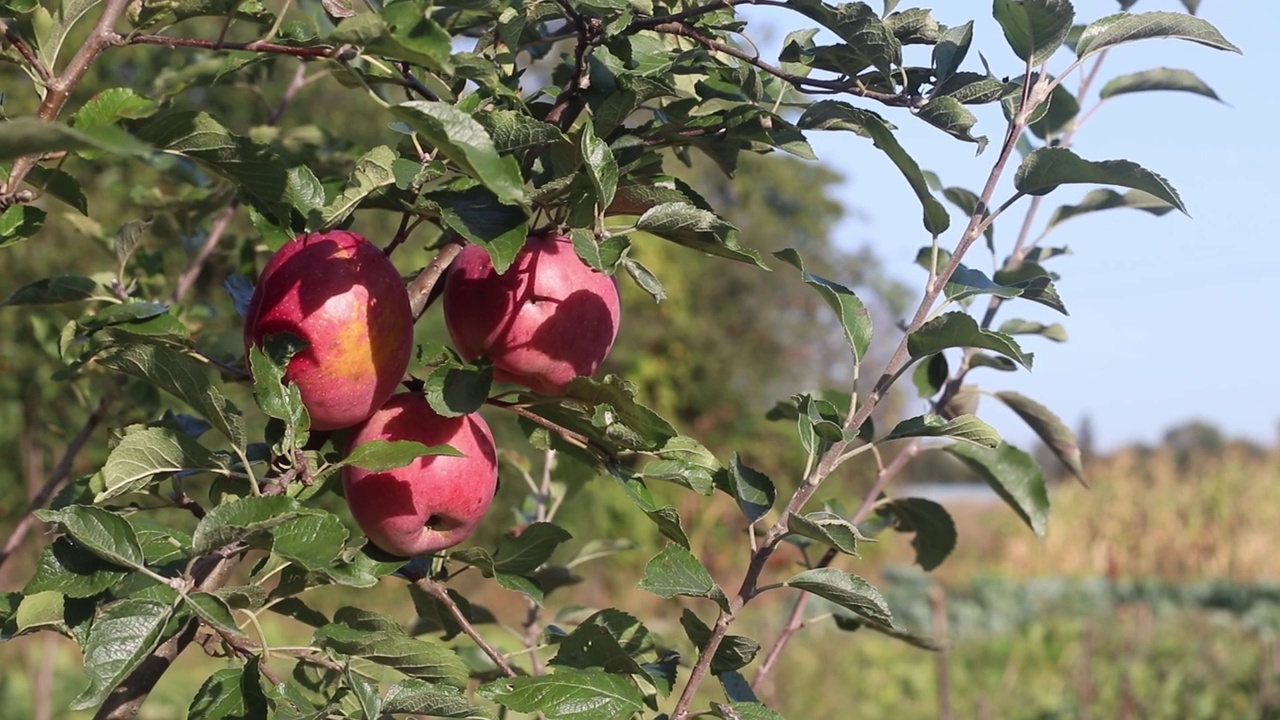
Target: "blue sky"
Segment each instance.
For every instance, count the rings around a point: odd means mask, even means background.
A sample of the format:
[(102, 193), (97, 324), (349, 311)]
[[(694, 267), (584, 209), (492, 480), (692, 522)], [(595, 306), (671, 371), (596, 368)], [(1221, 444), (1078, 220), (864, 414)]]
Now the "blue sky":
[[(1103, 449), (1127, 442), (1156, 440), (1168, 425), (1194, 417), (1212, 421), (1229, 434), (1270, 444), (1280, 431), (1280, 342), (1272, 289), (1280, 262), (1280, 245), (1264, 225), (1268, 206), (1279, 204), (1267, 179), (1280, 157), (1276, 144), (1271, 99), (1262, 70), (1280, 67), (1280, 45), (1274, 41), (1274, 28), (1280, 27), (1280, 3), (1204, 0), (1199, 12), (1245, 52), (1243, 57), (1181, 41), (1157, 40), (1125, 45), (1110, 52), (1084, 108), (1096, 101), (1097, 87), (1116, 75), (1158, 67), (1189, 68), (1216, 90), (1224, 104), (1188, 93), (1154, 92), (1115, 97), (1090, 118), (1073, 143), (1078, 154), (1093, 160), (1128, 158), (1167, 177), (1180, 192), (1192, 218), (1175, 213), (1158, 218), (1133, 210), (1113, 210), (1075, 218), (1057, 227), (1046, 244), (1070, 247), (1075, 254), (1051, 260), (1050, 267), (1063, 275), (1058, 287), (1072, 316), (1065, 318), (1030, 302), (1007, 304), (1000, 317), (1064, 323), (1071, 337), (1065, 345), (1030, 337), (1023, 345), (1037, 354), (1034, 373), (979, 371), (984, 389), (1013, 389), (1044, 402), (1074, 427), (1087, 414)], [(847, 176), (839, 197), (852, 211), (836, 233), (848, 246), (872, 245), (894, 275), (921, 287), (924, 272), (912, 263), (917, 249), (930, 241), (920, 223), (920, 206), (891, 163), (866, 140), (845, 132), (810, 135), (817, 155)], [(981, 189), (1004, 127), (998, 106), (981, 106), (976, 133), (992, 136), (992, 147), (976, 158), (972, 144), (959, 142), (897, 110), (885, 110), (905, 148), (947, 184)], [(990, 1), (904, 3), (900, 7), (927, 4), (942, 23), (954, 25), (976, 17), (975, 41), (964, 69), (982, 70), (976, 53), (985, 55), (997, 75), (1018, 73), (1020, 65), (990, 15)], [(766, 54), (774, 54), (785, 32), (802, 27), (783, 12), (751, 7), (744, 14), (763, 31), (752, 36)], [(988, 398), (980, 412), (1016, 443), (1031, 437), (1016, 417)], [(1026, 208), (1024, 200), (997, 223), (997, 250), (1008, 253)], [(1043, 202), (1037, 231), (1057, 206), (1078, 202), (1091, 186), (1067, 186)], [(1076, 0), (1077, 23), (1119, 11), (1115, 0)], [(1177, 0), (1140, 0), (1131, 11), (1183, 10)], [(1064, 49), (1050, 61), (1049, 72), (1064, 70), (1072, 56)], [(953, 246), (964, 224), (957, 218), (942, 245)], [(984, 250), (969, 264), (988, 269), (991, 260)], [(997, 200), (1011, 195), (1011, 167)], [(1080, 78), (1072, 77), (1067, 86), (1074, 91)]]

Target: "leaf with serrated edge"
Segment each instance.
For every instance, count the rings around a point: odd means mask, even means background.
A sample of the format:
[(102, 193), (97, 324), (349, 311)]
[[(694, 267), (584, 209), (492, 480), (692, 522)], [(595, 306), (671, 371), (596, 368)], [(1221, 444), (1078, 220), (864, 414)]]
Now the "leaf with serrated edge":
[(820, 568), (803, 572), (791, 578), (785, 584), (814, 594), (858, 614), (879, 623), (892, 626), (893, 622), (887, 603), (879, 592), (861, 577), (832, 568)]
[(74, 710), (86, 710), (98, 707), (118, 684), (143, 662), (157, 645), (172, 613), (172, 606), (157, 600), (138, 598), (127, 598), (106, 607), (95, 620), (90, 628), (84, 651), (84, 667), (90, 685), (73, 700), (70, 707)]
[(483, 126), (467, 113), (447, 103), (434, 101), (410, 101), (391, 107), (393, 114), (408, 123), (443, 154), (475, 177), (505, 203), (517, 203), (524, 199), (525, 193), (518, 165), (513, 157), (499, 155), (490, 136)]
[(1076, 53), (1082, 59), (1110, 47), (1135, 40), (1162, 38), (1187, 40), (1217, 49), (1241, 53), (1240, 49), (1225, 38), (1213, 25), (1202, 19), (1181, 13), (1161, 11), (1134, 14), (1119, 13), (1101, 18), (1089, 24), (1082, 33), (1076, 44)]
[(789, 518), (788, 529), (791, 534), (803, 536), (829, 545), (844, 553), (858, 557), (857, 542), (865, 539), (854, 525), (839, 515), (825, 511), (818, 511), (802, 516), (794, 515)]
[(690, 551), (679, 545), (668, 545), (665, 549), (655, 556), (647, 563), (644, 576), (636, 587), (667, 599), (679, 595), (714, 599), (723, 608), (727, 609), (728, 603), (727, 598), (703, 565)]
[(990, 449), (968, 444), (952, 444), (944, 450), (955, 455), (980, 476), (1005, 500), (1037, 535), (1043, 537), (1047, 526), (1049, 503), (1046, 483), (1043, 473), (1029, 454), (1003, 442), (998, 448)]
[(127, 567), (139, 568), (144, 566), (145, 560), (135, 532), (124, 518), (101, 508), (82, 505), (73, 505), (59, 510), (37, 510), (34, 514), (41, 521), (56, 524), (79, 545), (108, 562)]
[(1186, 214), (1186, 209), (1176, 190), (1161, 176), (1127, 160), (1089, 161), (1062, 147), (1040, 148), (1027, 156), (1015, 174), (1015, 186), (1019, 191), (1032, 195), (1044, 195), (1064, 184), (1099, 184), (1123, 186), (1150, 193)]
[(227, 400), (208, 378), (207, 371), (196, 360), (171, 349), (150, 345), (131, 345), (99, 357), (99, 364), (129, 375), (146, 380), (190, 405), (237, 446), (244, 446), (245, 435), (239, 410)]
[(975, 319), (964, 313), (954, 312), (944, 314), (930, 321), (908, 337), (908, 349), (912, 358), (918, 358), (933, 354), (952, 347), (966, 348), (971, 347), (986, 349), (1002, 354), (1030, 369), (1034, 353), (1025, 353), (1013, 339), (1001, 333), (981, 329)]
[(957, 439), (983, 446), (993, 448), (1000, 444), (1000, 436), (994, 428), (974, 415), (963, 414), (949, 421), (933, 413), (901, 421), (883, 440), (891, 440), (912, 437), (937, 437)]
[(1047, 407), (1021, 394), (1010, 391), (1002, 391), (994, 394), (1024, 420), (1077, 479), (1086, 483), (1080, 450), (1074, 432), (1055, 414)]
[(1068, 0), (995, 0), (993, 14), (1000, 25), (1010, 46), (1018, 57), (1033, 66), (1041, 65), (1062, 45), (1071, 29), (1075, 12)]
[(558, 546), (573, 538), (570, 533), (557, 525), (547, 522), (538, 522), (525, 527), (518, 536), (504, 535), (499, 539), (497, 548), (493, 557), (494, 571), (522, 574), (531, 572), (547, 561)]
[(1157, 68), (1123, 75), (1112, 79), (1103, 87), (1099, 94), (1100, 100), (1124, 94), (1151, 91), (1173, 91), (1193, 93), (1221, 102), (1220, 98), (1210, 86), (1189, 70), (1169, 68)]
[(843, 285), (807, 272), (803, 260), (797, 251), (791, 248), (775, 252), (774, 256), (798, 269), (801, 273), (805, 283), (816, 290), (836, 313), (842, 324), (846, 341), (853, 352), (856, 362), (860, 362), (869, 350), (872, 338), (872, 323), (869, 311), (852, 290)]
[(549, 720), (625, 720), (644, 710), (644, 699), (638, 688), (625, 677), (597, 671), (561, 667), (551, 674), (533, 677), (508, 678), (482, 685), (477, 691), (481, 696), (517, 712), (540, 712)]
[(950, 225), (950, 217), (945, 208), (932, 194), (918, 164), (901, 146), (885, 121), (877, 115), (844, 102), (827, 100), (814, 103), (807, 108), (796, 125), (802, 129), (850, 130), (871, 138), (879, 149), (886, 153), (908, 181), (923, 205), (925, 229), (934, 235), (942, 235)]
[(99, 503), (126, 493), (140, 491), (156, 474), (181, 472), (185, 470), (201, 471), (205, 470), (225, 473), (226, 469), (209, 450), (185, 433), (166, 428), (149, 428), (126, 435), (111, 452), (102, 471), (103, 489), (95, 495), (94, 502)]
[(1123, 194), (1107, 188), (1101, 188), (1088, 192), (1079, 204), (1059, 206), (1051, 217), (1046, 229), (1051, 228), (1068, 219), (1083, 214), (1110, 209), (1129, 208), (1146, 212), (1158, 217), (1166, 214), (1175, 208), (1169, 203), (1141, 190), (1131, 190)]

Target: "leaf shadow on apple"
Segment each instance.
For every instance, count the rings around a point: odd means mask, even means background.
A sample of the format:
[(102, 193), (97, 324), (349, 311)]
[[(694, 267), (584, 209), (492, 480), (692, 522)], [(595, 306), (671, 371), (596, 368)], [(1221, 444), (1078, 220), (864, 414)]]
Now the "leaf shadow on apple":
[(374, 544), (392, 554), (409, 557), (433, 552), (462, 543), (473, 532), (491, 505), (497, 484), (497, 456), (494, 441), (487, 425), (477, 413), (449, 419), (436, 414), (419, 393), (404, 393), (394, 396), (358, 430), (351, 439), (351, 448), (372, 440), (411, 440), (430, 446), (449, 445), (463, 455), (425, 455), (403, 467), (374, 473), (351, 466), (343, 469), (344, 494), (355, 520)]

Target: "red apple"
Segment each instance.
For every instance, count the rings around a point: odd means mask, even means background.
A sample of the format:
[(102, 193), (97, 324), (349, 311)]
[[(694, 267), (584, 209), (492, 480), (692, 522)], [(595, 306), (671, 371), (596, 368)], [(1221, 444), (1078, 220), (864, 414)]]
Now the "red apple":
[(403, 393), (393, 396), (382, 408), (355, 430), (347, 452), (370, 440), (409, 440), (431, 445), (447, 444), (462, 453), (462, 457), (438, 455), (418, 457), (409, 466), (376, 473), (349, 466), (343, 469), (345, 497), (354, 518), (373, 544), (394, 555), (408, 557), (426, 554), (457, 545), (471, 534), (488, 509), (497, 488), (497, 461), (495, 444), (487, 424), (477, 413), (451, 419), (438, 415), (419, 393)]
[(446, 325), (455, 345), (465, 358), (487, 357), (494, 364), (496, 380), (520, 384), (542, 393), (559, 394), (574, 377), (592, 375), (608, 355), (617, 336), (620, 316), (619, 294), (613, 278), (593, 270), (578, 257), (569, 238), (552, 234), (530, 237), (505, 274), (497, 274), (485, 249), (469, 244), (455, 260), (444, 283), (443, 304)]
[(413, 346), (413, 319), (402, 277), (381, 250), (356, 233), (332, 231), (324, 233), (304, 234), (285, 244), (269, 261), (260, 276), (248, 310), (244, 333), (246, 349), (275, 333), (287, 332), (301, 337), (310, 347), (291, 358), (284, 379), (297, 385), (315, 430), (332, 430), (352, 426), (371, 416), (393, 393), (407, 370)]

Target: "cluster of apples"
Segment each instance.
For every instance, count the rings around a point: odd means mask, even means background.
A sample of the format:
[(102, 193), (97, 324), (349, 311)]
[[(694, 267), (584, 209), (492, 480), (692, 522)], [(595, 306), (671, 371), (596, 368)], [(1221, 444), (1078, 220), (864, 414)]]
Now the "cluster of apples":
[[(488, 510), (497, 487), (497, 451), (489, 427), (479, 414), (451, 418), (438, 415), (419, 392), (396, 392), (407, 371), (413, 348), (414, 319), (402, 278), (385, 253), (356, 232), (334, 231), (301, 235), (284, 245), (263, 268), (248, 310), (245, 327), (246, 349), (277, 333), (291, 333), (307, 341), (308, 347), (290, 359), (284, 378), (297, 386), (315, 430), (351, 429), (347, 452), (366, 442), (406, 440), (454, 447), (462, 456), (424, 455), (405, 467), (375, 473), (351, 466), (343, 468), (344, 495), (354, 518), (373, 544), (388, 552), (407, 557), (435, 552), (466, 540)], [(469, 361), (485, 356), (493, 363), (496, 380), (518, 384), (542, 393), (557, 394), (575, 377), (593, 374), (608, 354), (617, 335), (620, 307), (615, 281), (582, 263), (568, 238), (554, 234), (531, 235), (507, 272), (497, 274), (485, 249), (470, 244), (460, 252), (444, 278), (443, 309), (448, 331), (460, 354)]]

